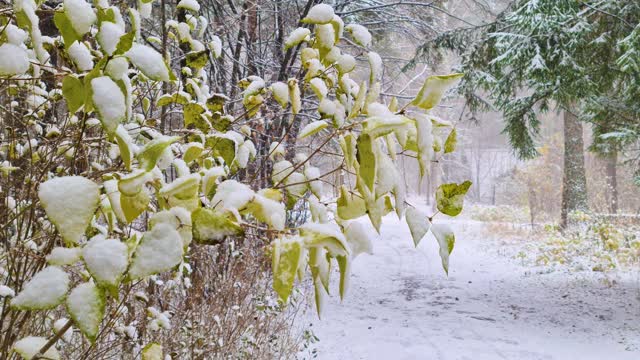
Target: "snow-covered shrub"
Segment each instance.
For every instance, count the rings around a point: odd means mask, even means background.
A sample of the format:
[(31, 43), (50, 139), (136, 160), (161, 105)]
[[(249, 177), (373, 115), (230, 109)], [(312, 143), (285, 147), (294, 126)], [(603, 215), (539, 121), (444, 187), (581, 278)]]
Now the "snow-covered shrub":
[[(290, 303), (296, 280), (309, 272), (314, 285), (318, 313), (329, 290), (330, 268), (338, 264), (340, 297), (346, 294), (351, 264), (359, 253), (371, 251), (371, 236), (352, 220), (366, 216), (378, 231), (383, 217), (391, 211), (406, 219), (416, 246), (429, 230), (437, 237), (444, 270), (456, 239), (451, 229), (406, 204), (404, 180), (394, 162), (398, 152), (415, 154), (422, 176), (427, 175), (430, 163), (455, 149), (456, 135), (452, 125), (429, 114), (461, 74), (428, 77), (415, 100), (401, 107), (394, 98), (387, 105), (380, 101), (382, 58), (368, 49), (372, 36), (360, 24), (345, 25), (327, 4), (311, 8), (304, 22), (307, 30), (294, 30), (285, 47), (300, 47), (299, 70), (284, 81), (271, 81), (253, 74), (238, 81), (241, 93), (220, 94), (210, 91), (211, 61), (225, 51), (219, 38), (202, 43), (208, 20), (198, 16), (200, 7), (196, 0), (182, 0), (177, 7), (177, 19), (165, 22), (165, 44), (180, 52), (172, 60), (168, 50), (144, 30), (152, 2), (141, 0), (136, 8), (110, 5), (108, 1), (65, 0), (58, 8), (40, 12), (44, 5), (33, 0), (16, 0), (0, 17), (8, 32), (0, 37), (0, 84), (2, 105), (1, 147), (2, 237), (6, 245), (0, 255), (4, 299), (2, 357), (13, 351), (27, 360), (42, 353), (49, 358), (97, 358), (113, 352), (141, 359), (198, 358), (206, 352), (224, 352), (227, 343), (266, 344), (256, 336), (283, 331), (277, 322), (260, 333), (254, 325), (275, 318), (269, 315)], [(457, 216), (471, 182), (443, 184), (436, 193), (439, 213)], [(339, 47), (345, 33), (368, 55), (369, 79), (361, 80), (355, 75), (356, 58)], [(342, 162), (325, 173), (316, 166), (327, 144), (334, 144)], [(344, 175), (336, 185), (337, 199), (324, 196), (325, 177), (337, 172)], [(266, 143), (253, 141), (274, 121), (286, 125)], [(270, 255), (274, 296), (264, 288), (264, 254)], [(208, 296), (233, 298), (236, 287), (248, 290), (233, 303), (208, 302)], [(53, 12), (53, 25), (41, 30), (39, 14)], [(449, 132), (444, 145), (434, 140), (434, 130)], [(296, 145), (305, 143), (314, 151), (296, 154)], [(291, 216), (295, 209), (308, 209), (311, 216)], [(245, 276), (229, 270), (236, 268), (254, 272)], [(179, 127), (165, 126), (177, 118)], [(221, 335), (208, 329), (218, 325)], [(256, 308), (256, 298), (266, 305)], [(308, 116), (314, 120), (302, 127)]]

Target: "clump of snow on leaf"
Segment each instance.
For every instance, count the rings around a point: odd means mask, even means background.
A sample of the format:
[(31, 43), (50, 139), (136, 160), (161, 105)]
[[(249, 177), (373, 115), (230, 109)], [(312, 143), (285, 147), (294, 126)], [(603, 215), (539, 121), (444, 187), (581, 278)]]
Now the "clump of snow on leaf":
[[(21, 356), (25, 360), (32, 360), (39, 351), (49, 340), (43, 337), (28, 336), (16, 342), (13, 346), (13, 350)], [(55, 347), (52, 346), (43, 354), (45, 359), (56, 360), (60, 359), (59, 354)]]
[(104, 315), (105, 297), (102, 291), (93, 282), (86, 282), (75, 287), (69, 295), (67, 299), (67, 310), (80, 330), (92, 341), (94, 341), (99, 329), (100, 324)]
[(93, 61), (93, 57), (88, 49), (84, 43), (78, 41), (74, 41), (74, 43), (69, 47), (68, 52), (69, 55), (80, 71), (87, 71), (92, 70), (94, 66)]
[(116, 130), (118, 125), (126, 116), (126, 106), (125, 97), (120, 88), (109, 76), (102, 76), (91, 80), (91, 84), (93, 92), (92, 99), (100, 115), (101, 120), (105, 129), (109, 133), (114, 133)]
[(99, 43), (102, 48), (108, 55), (112, 55), (116, 49), (121, 37), (124, 35), (123, 29), (115, 23), (105, 21), (100, 25), (100, 30), (97, 37)]
[(88, 32), (97, 18), (90, 4), (83, 0), (64, 0), (64, 10), (73, 28), (78, 35), (83, 35)]
[(129, 272), (130, 277), (133, 279), (141, 278), (168, 270), (180, 263), (183, 255), (183, 250), (182, 241), (179, 233), (171, 226), (161, 223), (155, 226), (152, 230), (145, 233), (140, 243), (136, 249)]
[(46, 256), (47, 262), (52, 265), (70, 265), (75, 263), (80, 260), (81, 252), (81, 248), (75, 248), (55, 247), (50, 254)]
[(309, 11), (307, 16), (303, 20), (303, 22), (317, 24), (327, 24), (332, 20), (334, 16), (334, 12), (333, 8), (329, 5), (325, 4), (319, 4), (312, 7)]
[(110, 285), (117, 285), (120, 277), (126, 269), (128, 264), (128, 250), (126, 245), (118, 240), (114, 239), (106, 239), (101, 236), (96, 236), (89, 241), (82, 250), (82, 256), (90, 273), (91, 273), (98, 283), (102, 283)]
[(226, 180), (219, 185), (211, 202), (215, 208), (238, 209), (245, 207), (248, 202), (254, 197), (254, 193), (248, 185), (240, 183), (234, 180)]
[(16, 297), (12, 299), (11, 304), (12, 308), (33, 310), (53, 308), (62, 302), (68, 290), (70, 281), (68, 274), (57, 266), (49, 266), (39, 272), (25, 284), (21, 292)]
[(139, 44), (134, 44), (126, 54), (126, 55), (137, 68), (146, 76), (153, 80), (160, 81), (170, 81), (170, 76), (169, 70), (167, 67), (161, 54), (150, 47)]
[(364, 47), (368, 47), (371, 43), (372, 37), (370, 33), (364, 26), (356, 24), (350, 24), (345, 27), (346, 31), (351, 34), (354, 41), (358, 44)]
[(99, 189), (97, 184), (90, 180), (80, 176), (68, 176), (64, 177), (58, 177), (47, 181), (41, 184), (38, 192), (39, 198), (49, 218), (54, 224), (65, 240), (73, 243), (77, 243), (81, 240), (88, 225), (99, 203)]
[(28, 70), (30, 65), (28, 56), (26, 51), (19, 46), (8, 43), (0, 45), (0, 75), (12, 75), (23, 74)]

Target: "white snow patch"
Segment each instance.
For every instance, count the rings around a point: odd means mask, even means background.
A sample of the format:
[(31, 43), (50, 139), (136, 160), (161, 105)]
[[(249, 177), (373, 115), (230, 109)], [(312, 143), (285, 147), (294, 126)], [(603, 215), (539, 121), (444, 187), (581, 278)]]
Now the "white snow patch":
[(67, 273), (57, 266), (50, 266), (45, 268), (33, 276), (24, 286), (22, 290), (11, 302), (11, 306), (20, 309), (36, 310), (41, 309), (46, 309), (54, 307), (60, 303), (63, 299), (68, 290), (70, 281)]

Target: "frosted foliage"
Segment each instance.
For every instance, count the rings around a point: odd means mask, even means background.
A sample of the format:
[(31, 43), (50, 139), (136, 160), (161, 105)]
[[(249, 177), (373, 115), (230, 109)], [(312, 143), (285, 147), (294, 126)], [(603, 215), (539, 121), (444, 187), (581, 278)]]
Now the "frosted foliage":
[(370, 45), (372, 37), (368, 30), (364, 26), (356, 24), (350, 24), (345, 27), (346, 31), (351, 34), (352, 37), (355, 42), (360, 45), (366, 47)]
[(364, 224), (356, 221), (350, 221), (345, 227), (345, 236), (351, 250), (351, 253), (354, 258), (360, 254), (365, 253), (372, 255), (373, 253), (373, 245), (371, 240), (374, 236), (371, 230), (367, 228)]
[(238, 209), (244, 208), (253, 197), (254, 193), (249, 186), (238, 182), (234, 180), (226, 180), (219, 185), (211, 202), (215, 208)]
[(28, 38), (28, 34), (23, 30), (16, 26), (12, 24), (8, 24), (6, 27), (5, 32), (8, 42), (15, 45), (20, 45), (24, 43)]
[(105, 300), (102, 292), (93, 282), (86, 282), (75, 287), (69, 295), (66, 302), (68, 311), (76, 324), (80, 329), (88, 338), (93, 340), (97, 334), (104, 314), (104, 308)]
[(169, 71), (161, 54), (150, 47), (139, 44), (134, 44), (126, 54), (126, 55), (137, 68), (146, 76), (153, 80), (162, 81), (170, 81), (170, 76)]
[[(304, 138), (311, 135), (316, 133), (327, 127), (329, 125), (325, 122), (320, 120), (319, 121), (315, 121), (310, 123), (303, 128), (300, 132), (298, 136), (300, 138)], [(330, 102), (332, 105), (334, 104)]]
[(70, 265), (75, 263), (80, 260), (81, 252), (81, 248), (75, 248), (55, 247), (51, 252), (46, 258), (47, 262), (52, 265)]
[(96, 20), (97, 18), (90, 4), (83, 0), (64, 0), (64, 10), (76, 33), (83, 35), (89, 31), (92, 25)]
[(23, 74), (28, 70), (30, 65), (27, 53), (24, 49), (16, 45), (9, 43), (5, 43), (0, 46), (0, 75), (10, 75)]
[(333, 8), (329, 5), (325, 4), (318, 4), (311, 8), (308, 13), (307, 17), (303, 21), (316, 24), (324, 24), (328, 23), (332, 20), (334, 16), (334, 12)]
[[(49, 340), (43, 337), (28, 336), (16, 342), (13, 346), (13, 350), (21, 356), (25, 360), (31, 360), (47, 342)], [(52, 346), (43, 354), (46, 359), (52, 360), (56, 360), (61, 359), (55, 347)]]
[(93, 58), (89, 50), (84, 43), (76, 41), (69, 47), (68, 51), (69, 55), (77, 67), (81, 71), (88, 71), (93, 69)]
[(78, 243), (82, 238), (86, 229), (90, 222), (93, 215), (99, 204), (99, 189), (97, 184), (90, 180), (80, 176), (68, 176), (54, 178), (41, 184), (38, 193), (41, 203), (45, 210), (47, 215), (65, 240), (72, 243)]
[(114, 79), (120, 79), (125, 76), (128, 69), (128, 60), (124, 57), (117, 57), (112, 59), (108, 62), (105, 70), (108, 75)]
[(114, 239), (105, 239), (101, 236), (96, 236), (84, 246), (82, 253), (83, 258), (89, 271), (99, 284), (117, 285), (121, 276), (127, 268), (128, 262), (128, 250), (126, 245), (118, 240)]
[(98, 34), (98, 41), (103, 50), (109, 55), (111, 56), (116, 49), (120, 38), (125, 34), (121, 27), (114, 23), (105, 21), (100, 25), (100, 30)]
[(310, 30), (306, 28), (300, 28), (296, 29), (290, 33), (285, 42), (285, 45), (287, 48), (296, 46), (306, 39), (310, 34)]
[(177, 265), (182, 261), (183, 251), (182, 241), (179, 233), (170, 225), (159, 223), (152, 230), (145, 233), (135, 252), (129, 272), (131, 278), (136, 279), (141, 278), (168, 270)]
[(184, 8), (191, 11), (196, 12), (200, 11), (200, 4), (195, 0), (182, 0), (178, 3), (177, 7), (180, 8)]
[(283, 106), (284, 106), (288, 103), (289, 99), (289, 92), (287, 84), (286, 84), (282, 82), (276, 82), (271, 85), (271, 87), (273, 94), (274, 98)]
[(125, 119), (127, 106), (126, 107), (125, 97), (120, 88), (110, 77), (106, 76), (91, 79), (91, 84), (93, 92), (92, 99), (100, 115), (103, 125), (107, 132), (111, 133), (115, 132), (119, 123)]
[(68, 290), (70, 281), (67, 273), (57, 266), (49, 266), (39, 272), (30, 279), (24, 286), (22, 290), (11, 302), (11, 306), (15, 308), (32, 310), (41, 309), (48, 309), (56, 306), (61, 303)]

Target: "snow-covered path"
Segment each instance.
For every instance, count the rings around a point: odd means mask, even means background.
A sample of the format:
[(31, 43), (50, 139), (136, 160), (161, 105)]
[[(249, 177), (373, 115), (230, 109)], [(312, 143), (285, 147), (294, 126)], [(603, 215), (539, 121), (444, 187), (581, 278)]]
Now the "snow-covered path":
[(638, 274), (625, 274), (614, 277), (591, 273), (573, 274), (562, 272), (543, 273), (522, 267), (515, 261), (501, 256), (493, 249), (495, 241), (483, 238), (479, 229), (482, 224), (470, 222), (451, 222), (457, 236), (457, 243), (451, 258), (450, 273), (447, 279), (441, 267), (436, 244), (431, 235), (424, 238), (418, 249), (414, 248), (407, 227), (393, 216), (386, 216), (380, 237), (375, 243), (375, 256), (362, 255), (355, 260), (350, 291), (342, 305), (336, 295), (329, 298), (321, 322), (312, 314), (308, 317), (311, 328), (320, 341), (316, 345), (319, 359), (421, 359), (448, 360), (515, 359), (522, 360), (545, 359), (640, 359), (640, 283)]

